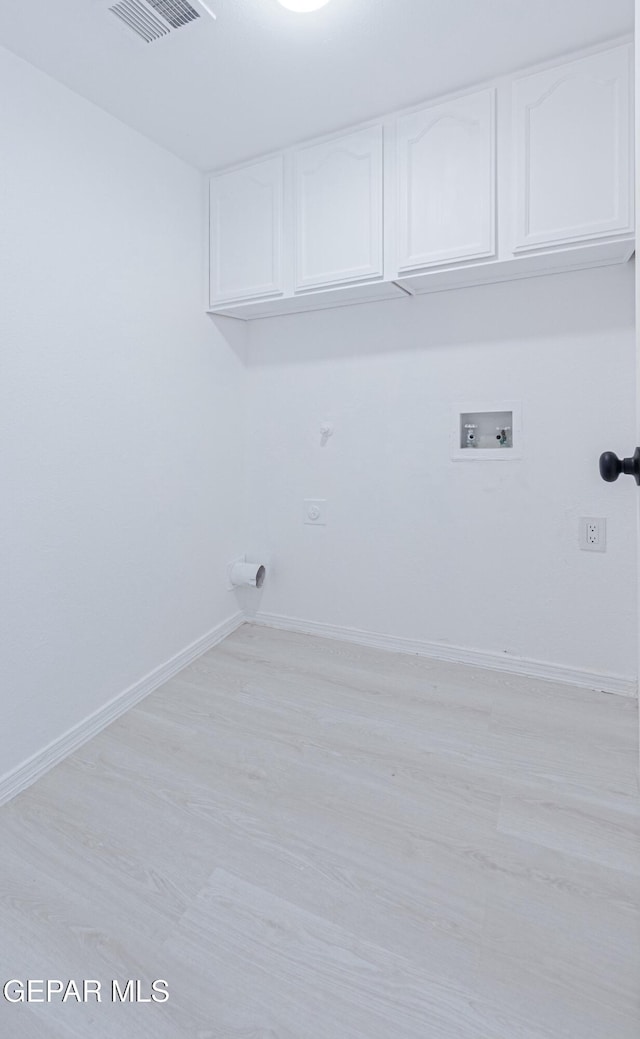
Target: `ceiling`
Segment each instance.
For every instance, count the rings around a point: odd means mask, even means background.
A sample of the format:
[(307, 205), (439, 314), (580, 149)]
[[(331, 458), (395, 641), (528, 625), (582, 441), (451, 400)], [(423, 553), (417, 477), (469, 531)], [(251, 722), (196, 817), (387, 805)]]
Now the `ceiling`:
[(205, 0), (218, 16), (216, 22), (205, 16), (153, 43), (144, 43), (107, 10), (114, 0), (0, 0), (0, 43), (195, 166), (206, 169), (224, 166), (374, 117), (451, 90), (632, 31), (634, 0), (334, 0), (314, 14), (295, 14), (282, 8), (276, 0)]

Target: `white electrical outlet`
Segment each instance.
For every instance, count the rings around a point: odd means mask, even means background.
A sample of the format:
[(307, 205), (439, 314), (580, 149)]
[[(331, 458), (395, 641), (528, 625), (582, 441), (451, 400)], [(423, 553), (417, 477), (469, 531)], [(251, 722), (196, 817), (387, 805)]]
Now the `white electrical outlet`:
[(602, 552), (606, 552), (606, 519), (602, 518), (586, 517), (582, 517), (579, 522), (579, 536), (580, 548), (585, 551)]
[(304, 511), (303, 516), (305, 524), (316, 525), (326, 525), (327, 521), (327, 501), (323, 499), (304, 499)]

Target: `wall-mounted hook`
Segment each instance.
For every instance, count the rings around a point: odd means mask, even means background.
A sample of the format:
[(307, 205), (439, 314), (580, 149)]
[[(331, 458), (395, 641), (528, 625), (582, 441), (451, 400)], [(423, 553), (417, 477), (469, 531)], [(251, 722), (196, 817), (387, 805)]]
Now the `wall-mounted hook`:
[(323, 423), (320, 428), (320, 435), (321, 439), (320, 441), (321, 447), (325, 447), (330, 437), (333, 435), (334, 431), (333, 425), (329, 423)]

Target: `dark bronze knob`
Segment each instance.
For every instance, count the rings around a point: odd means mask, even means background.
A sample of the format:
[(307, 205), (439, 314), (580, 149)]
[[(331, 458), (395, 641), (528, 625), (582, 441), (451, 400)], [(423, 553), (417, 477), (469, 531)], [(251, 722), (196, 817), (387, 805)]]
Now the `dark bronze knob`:
[(633, 457), (621, 459), (613, 452), (609, 451), (605, 452), (600, 456), (599, 465), (599, 469), (602, 479), (608, 482), (615, 482), (621, 473), (634, 476), (637, 484), (640, 485), (640, 447), (636, 447)]

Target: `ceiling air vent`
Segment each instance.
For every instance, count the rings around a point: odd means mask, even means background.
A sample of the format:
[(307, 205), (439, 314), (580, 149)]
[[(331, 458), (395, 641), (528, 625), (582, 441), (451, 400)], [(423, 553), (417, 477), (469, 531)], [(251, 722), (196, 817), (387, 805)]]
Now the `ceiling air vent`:
[(172, 28), (178, 28), (200, 17), (198, 11), (185, 0), (146, 0), (147, 3), (167, 21)]
[(188, 23), (200, 18), (200, 13), (186, 0), (119, 0), (108, 9), (142, 39), (148, 43), (156, 41)]

